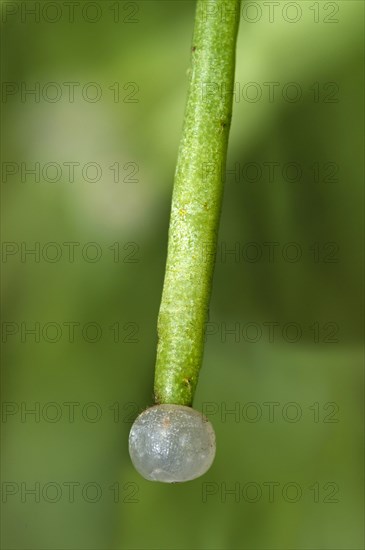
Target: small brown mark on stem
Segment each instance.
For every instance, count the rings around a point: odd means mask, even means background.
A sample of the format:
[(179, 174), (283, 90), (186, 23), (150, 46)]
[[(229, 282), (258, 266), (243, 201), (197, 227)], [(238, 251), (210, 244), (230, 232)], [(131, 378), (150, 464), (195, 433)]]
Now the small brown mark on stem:
[(183, 378), (183, 382), (187, 387), (191, 388), (191, 383), (192, 379), (190, 378)]
[(222, 134), (223, 132), (226, 128), (227, 128), (228, 124), (226, 120), (221, 120), (220, 123), (220, 130)]

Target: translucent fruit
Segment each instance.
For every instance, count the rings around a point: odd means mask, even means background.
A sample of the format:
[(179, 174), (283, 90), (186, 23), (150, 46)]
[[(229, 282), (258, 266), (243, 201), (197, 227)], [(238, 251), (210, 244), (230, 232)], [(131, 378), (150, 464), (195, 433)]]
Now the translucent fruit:
[(164, 482), (169, 483), (189, 481), (203, 475), (210, 467), (214, 459), (216, 449), (215, 440), (215, 434), (212, 426), (205, 416), (190, 407), (170, 404), (164, 404), (151, 407), (140, 414), (135, 421), (131, 429), (129, 437), (129, 451), (132, 462), (138, 472), (147, 480)]

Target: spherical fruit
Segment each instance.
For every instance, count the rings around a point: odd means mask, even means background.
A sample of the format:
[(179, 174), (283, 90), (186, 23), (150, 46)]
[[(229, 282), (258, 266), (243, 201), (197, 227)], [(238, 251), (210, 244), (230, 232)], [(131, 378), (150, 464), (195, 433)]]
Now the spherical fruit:
[(137, 471), (147, 480), (171, 483), (188, 481), (203, 475), (210, 467), (214, 459), (216, 447), (215, 442), (215, 434), (212, 426), (205, 416), (190, 407), (171, 404), (162, 404), (151, 407), (140, 414), (135, 421), (131, 429), (129, 437), (129, 451), (131, 459)]

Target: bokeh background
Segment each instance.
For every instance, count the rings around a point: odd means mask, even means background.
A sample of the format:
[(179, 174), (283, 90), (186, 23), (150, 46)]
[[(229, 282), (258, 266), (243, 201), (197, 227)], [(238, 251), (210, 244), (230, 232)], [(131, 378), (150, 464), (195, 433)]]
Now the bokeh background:
[(147, 483), (134, 470), (128, 457), (128, 431), (138, 412), (152, 403), (157, 317), (163, 279), (172, 184), (186, 98), (195, 2), (189, 0), (113, 2), (81, 2), (2, 2), (2, 185), (3, 201), (2, 296), (3, 398), (2, 421), (2, 548), (7, 549), (312, 549), (363, 549), (363, 405), (362, 338), (363, 98), (363, 5), (362, 1), (243, 3), (237, 50), (236, 88), (221, 225), (204, 363), (194, 406), (207, 413), (216, 430), (218, 447), (215, 463), (205, 477), (179, 486)]

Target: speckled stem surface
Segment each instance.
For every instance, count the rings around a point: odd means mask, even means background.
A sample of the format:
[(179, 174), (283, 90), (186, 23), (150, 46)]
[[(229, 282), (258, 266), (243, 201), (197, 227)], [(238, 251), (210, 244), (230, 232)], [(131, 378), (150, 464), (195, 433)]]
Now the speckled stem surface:
[(168, 403), (191, 406), (203, 357), (205, 324), (207, 319), (211, 289), (222, 197), (228, 139), (232, 110), (236, 41), (238, 28), (240, 0), (198, 0), (192, 48), (192, 63), (188, 96), (182, 137), (179, 149), (173, 192), (168, 241), (168, 253), (162, 298), (158, 320), (158, 341), (154, 391), (156, 403)]

